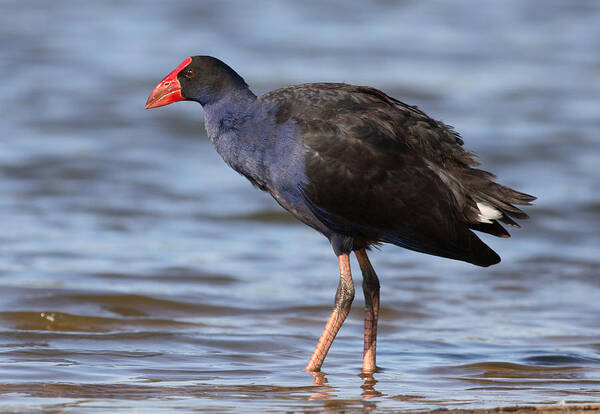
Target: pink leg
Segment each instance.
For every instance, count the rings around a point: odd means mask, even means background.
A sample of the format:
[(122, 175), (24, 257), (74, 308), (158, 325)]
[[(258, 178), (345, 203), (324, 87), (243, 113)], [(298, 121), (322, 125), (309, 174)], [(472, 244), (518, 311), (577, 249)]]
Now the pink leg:
[(363, 289), (365, 300), (364, 327), (364, 340), (363, 373), (373, 373), (376, 369), (376, 353), (377, 325), (379, 309), (379, 292), (380, 288), (379, 281), (375, 272), (364, 249), (355, 251), (363, 276)]
[(313, 372), (319, 371), (330, 347), (333, 341), (349, 312), (354, 296), (354, 288), (351, 274), (349, 257), (348, 253), (338, 256), (340, 272), (340, 278), (335, 299), (334, 309), (329, 318), (323, 332), (311, 357), (305, 369), (306, 371)]

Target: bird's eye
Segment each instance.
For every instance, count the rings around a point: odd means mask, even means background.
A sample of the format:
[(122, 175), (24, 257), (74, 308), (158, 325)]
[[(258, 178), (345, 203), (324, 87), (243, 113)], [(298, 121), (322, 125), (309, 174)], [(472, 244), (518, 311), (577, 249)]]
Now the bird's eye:
[(194, 77), (195, 75), (195, 71), (193, 69), (189, 68), (185, 70), (184, 75), (186, 78), (190, 79)]

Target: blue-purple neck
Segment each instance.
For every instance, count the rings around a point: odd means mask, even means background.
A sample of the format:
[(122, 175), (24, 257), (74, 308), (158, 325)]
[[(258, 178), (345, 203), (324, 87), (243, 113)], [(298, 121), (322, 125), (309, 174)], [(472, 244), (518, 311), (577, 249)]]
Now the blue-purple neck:
[(248, 87), (231, 90), (225, 95), (209, 103), (203, 105), (205, 116), (205, 124), (208, 135), (213, 143), (223, 134), (232, 129), (238, 129), (252, 114), (257, 98)]
[(268, 178), (265, 174), (265, 167), (262, 153), (265, 151), (265, 144), (260, 133), (256, 127), (261, 122), (257, 119), (262, 112), (261, 106), (256, 97), (249, 89), (245, 88), (232, 91), (212, 104), (203, 105), (205, 113), (205, 125), (208, 136), (217, 151), (228, 165), (245, 176), (256, 185), (262, 188), (267, 184)]

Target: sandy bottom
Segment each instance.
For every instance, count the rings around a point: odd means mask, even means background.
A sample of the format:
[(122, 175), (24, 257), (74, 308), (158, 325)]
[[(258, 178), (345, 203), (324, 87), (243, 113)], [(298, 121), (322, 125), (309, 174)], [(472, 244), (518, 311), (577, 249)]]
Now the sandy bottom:
[(564, 413), (581, 413), (600, 412), (600, 405), (562, 405), (560, 406), (524, 406), (502, 407), (491, 409), (465, 410), (460, 409), (456, 410), (451, 410), (441, 409), (430, 411), (432, 413), (470, 413), (474, 414), (493, 413), (513, 413), (517, 414), (534, 413), (551, 413), (555, 414)]

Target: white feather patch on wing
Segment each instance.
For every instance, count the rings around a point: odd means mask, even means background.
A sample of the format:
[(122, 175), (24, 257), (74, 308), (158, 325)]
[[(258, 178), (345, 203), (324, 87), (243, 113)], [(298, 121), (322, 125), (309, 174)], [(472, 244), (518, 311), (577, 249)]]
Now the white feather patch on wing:
[(502, 218), (502, 212), (501, 212), (492, 206), (486, 203), (482, 202), (477, 202), (476, 204), (480, 212), (478, 218), (480, 222), (485, 223), (492, 223), (491, 219), (492, 220)]

